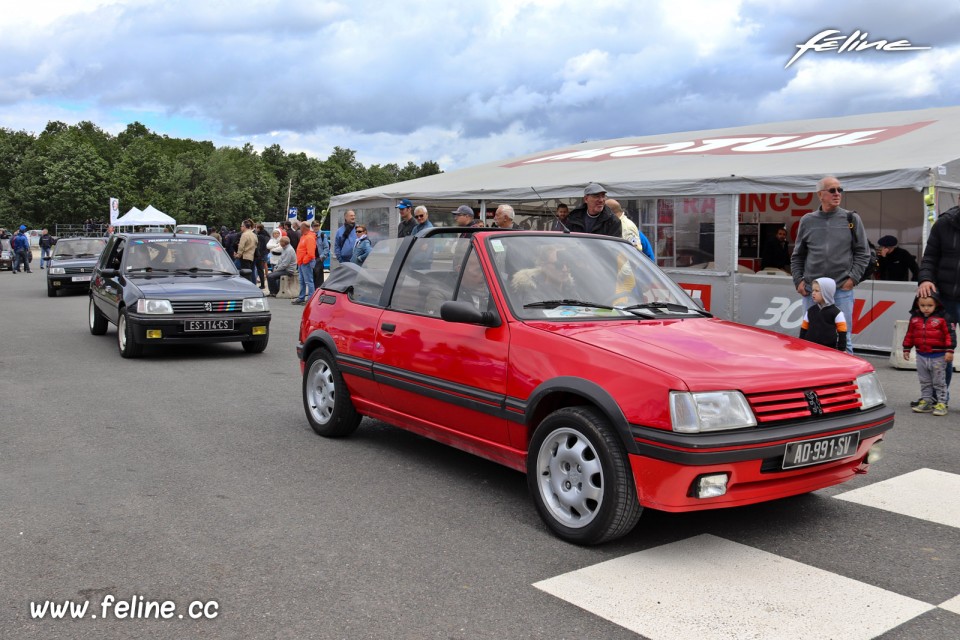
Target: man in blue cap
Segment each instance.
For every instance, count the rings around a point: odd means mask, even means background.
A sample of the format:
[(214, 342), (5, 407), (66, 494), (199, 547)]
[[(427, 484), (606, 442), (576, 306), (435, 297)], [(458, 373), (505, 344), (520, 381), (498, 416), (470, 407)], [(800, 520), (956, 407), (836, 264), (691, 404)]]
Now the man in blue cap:
[(27, 229), (25, 225), (21, 225), (11, 244), (14, 254), (13, 274), (18, 272), (21, 268), (25, 273), (30, 273), (29, 254), (30, 248), (28, 236), (26, 234)]
[(413, 216), (413, 205), (409, 199), (403, 198), (396, 206), (400, 212), (401, 220), (398, 226), (398, 237), (401, 238), (411, 235), (413, 229), (416, 225), (416, 221)]

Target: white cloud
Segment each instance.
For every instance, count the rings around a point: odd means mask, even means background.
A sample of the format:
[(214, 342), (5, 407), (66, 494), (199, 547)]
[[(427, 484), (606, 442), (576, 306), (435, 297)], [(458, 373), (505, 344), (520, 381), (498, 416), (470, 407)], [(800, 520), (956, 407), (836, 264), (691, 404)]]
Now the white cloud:
[[(923, 0), (907, 7), (895, 2), (795, 3), (748, 0), (693, 0), (684, 4), (662, 0), (480, 0), (476, 2), (336, 0), (81, 0), (66, 2), (37, 1), (0, 14), (0, 127), (42, 130), (48, 120), (90, 120), (102, 126), (142, 113), (141, 121), (167, 135), (199, 137), (221, 144), (274, 144), (324, 157), (335, 146), (352, 148), (363, 163), (440, 161), (445, 169), (592, 139), (901, 108), (960, 104), (960, 91), (955, 82), (958, 8)], [(797, 43), (832, 25), (931, 44), (933, 56), (872, 53), (848, 60), (810, 52), (790, 69), (782, 69)]]
[[(856, 58), (821, 54), (818, 58), (800, 59), (795, 77), (781, 89), (764, 97), (759, 104), (758, 114), (762, 118), (778, 119), (778, 114), (790, 111), (803, 114), (820, 114), (824, 111), (836, 112), (851, 104), (862, 107), (853, 112), (861, 112), (871, 104), (894, 105), (898, 103), (921, 101), (940, 102), (943, 95), (958, 95), (951, 89), (960, 70), (960, 47), (911, 54), (888, 52), (882, 61), (879, 55)], [(888, 110), (879, 106), (871, 111)]]

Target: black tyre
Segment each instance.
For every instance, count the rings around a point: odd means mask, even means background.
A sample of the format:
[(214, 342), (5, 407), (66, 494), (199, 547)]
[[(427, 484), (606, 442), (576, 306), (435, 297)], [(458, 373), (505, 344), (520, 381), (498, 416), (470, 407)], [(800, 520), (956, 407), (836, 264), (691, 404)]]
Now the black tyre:
[(143, 346), (135, 342), (132, 328), (128, 322), (126, 310), (124, 309), (120, 311), (117, 328), (118, 328), (118, 346), (120, 354), (123, 358), (135, 358), (141, 356), (143, 351)]
[(346, 385), (336, 365), (333, 355), (323, 348), (314, 351), (307, 360), (302, 381), (302, 393), (305, 412), (310, 425), (317, 434), (327, 437), (339, 437), (351, 434), (358, 426), (362, 418), (353, 405)]
[(266, 349), (269, 340), (269, 336), (262, 337), (243, 341), (242, 344), (244, 351), (251, 354), (261, 353)]
[(549, 528), (559, 537), (575, 544), (592, 545), (615, 539), (629, 533), (637, 523), (642, 510), (637, 497), (633, 476), (623, 444), (604, 416), (592, 407), (568, 407), (556, 411), (543, 420), (534, 433), (528, 452), (527, 465), (528, 485), (539, 513)]
[(58, 290), (48, 283), (47, 286), (47, 293), (48, 297), (55, 297), (57, 296)]
[(99, 312), (92, 298), (89, 299), (88, 314), (88, 322), (90, 333), (94, 335), (103, 335), (107, 332), (108, 323), (107, 319)]

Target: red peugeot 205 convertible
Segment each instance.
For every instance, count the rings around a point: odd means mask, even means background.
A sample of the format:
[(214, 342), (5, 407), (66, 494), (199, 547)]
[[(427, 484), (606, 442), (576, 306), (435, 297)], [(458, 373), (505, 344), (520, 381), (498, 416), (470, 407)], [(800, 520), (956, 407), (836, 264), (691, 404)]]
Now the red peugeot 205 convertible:
[(525, 472), (537, 509), (549, 528), (564, 540), (593, 545), (622, 536), (634, 527), (644, 507), (679, 512), (746, 505), (809, 492), (846, 481), (879, 456), (878, 444), (895, 419), (871, 365), (866, 361), (798, 339), (714, 318), (629, 243), (614, 238), (580, 234), (434, 229), (421, 236), (379, 242), (362, 267), (342, 265), (304, 307), (299, 336), (303, 400), (307, 418), (318, 435), (348, 436), (366, 415)]

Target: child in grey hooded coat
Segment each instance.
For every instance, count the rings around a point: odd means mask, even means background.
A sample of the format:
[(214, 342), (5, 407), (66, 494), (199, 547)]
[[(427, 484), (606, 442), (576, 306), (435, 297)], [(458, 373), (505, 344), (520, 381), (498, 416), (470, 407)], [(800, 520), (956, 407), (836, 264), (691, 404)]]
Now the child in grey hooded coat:
[(822, 277), (816, 279), (812, 284), (812, 294), (815, 304), (805, 312), (801, 325), (800, 338), (841, 351), (846, 351), (847, 335), (847, 320), (842, 312), (834, 303), (836, 284), (832, 278)]

